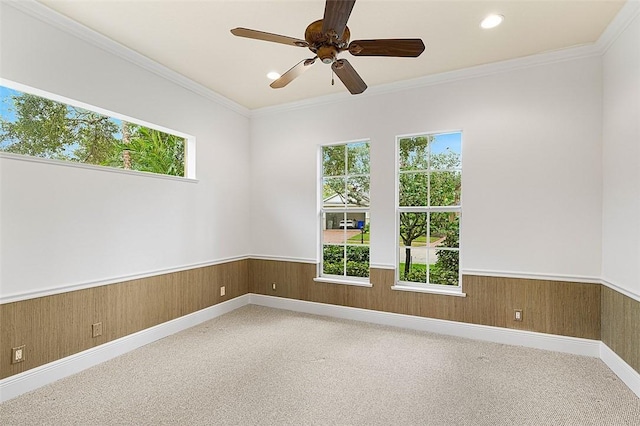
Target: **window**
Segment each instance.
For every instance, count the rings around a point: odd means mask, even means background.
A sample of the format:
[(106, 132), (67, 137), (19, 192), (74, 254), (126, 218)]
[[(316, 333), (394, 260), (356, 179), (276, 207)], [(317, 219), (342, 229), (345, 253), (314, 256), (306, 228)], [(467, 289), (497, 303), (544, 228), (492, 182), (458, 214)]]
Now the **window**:
[(398, 197), (397, 216), (399, 245), (397, 267), (397, 278), (401, 285), (435, 287), (460, 285), (459, 248), (461, 203), (461, 132), (398, 137), (397, 141), (398, 175)]
[(369, 210), (370, 201), (369, 190), (369, 141), (323, 146), (321, 152), (322, 161), (321, 194), (322, 203), (320, 218), (322, 253), (319, 275), (323, 277), (358, 279), (363, 280), (369, 277), (369, 266), (370, 252), (369, 247), (370, 233)]
[(59, 97), (32, 90), (47, 96), (41, 96), (5, 86), (4, 81), (0, 88), (0, 152), (23, 155), (40, 158), (147, 172), (182, 177), (195, 177), (192, 170), (186, 170), (187, 145), (191, 145), (185, 134), (181, 136), (124, 119), (101, 113), (86, 108), (78, 103), (71, 104), (52, 99)]

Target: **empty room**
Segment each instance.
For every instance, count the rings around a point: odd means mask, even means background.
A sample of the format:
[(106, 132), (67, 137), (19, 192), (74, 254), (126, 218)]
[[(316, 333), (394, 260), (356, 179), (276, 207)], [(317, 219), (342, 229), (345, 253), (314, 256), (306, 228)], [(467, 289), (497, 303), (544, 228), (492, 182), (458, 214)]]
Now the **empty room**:
[(640, 0), (477, 1), (277, 0), (0, 0), (0, 424), (215, 424), (588, 425), (640, 425)]

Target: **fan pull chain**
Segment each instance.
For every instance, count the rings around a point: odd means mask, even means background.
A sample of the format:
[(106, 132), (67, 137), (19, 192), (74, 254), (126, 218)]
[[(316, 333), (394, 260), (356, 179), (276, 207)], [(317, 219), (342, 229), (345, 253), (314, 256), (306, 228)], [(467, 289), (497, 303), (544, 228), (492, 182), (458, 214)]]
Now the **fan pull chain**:
[(331, 85), (333, 86), (335, 83), (334, 79), (334, 75), (333, 68), (331, 70)]

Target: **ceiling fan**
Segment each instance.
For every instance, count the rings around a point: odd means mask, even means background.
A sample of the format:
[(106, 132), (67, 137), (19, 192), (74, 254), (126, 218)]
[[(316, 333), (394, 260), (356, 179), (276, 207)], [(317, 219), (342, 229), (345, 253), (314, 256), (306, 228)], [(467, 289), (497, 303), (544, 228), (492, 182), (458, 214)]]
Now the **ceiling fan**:
[(346, 25), (356, 0), (326, 0), (323, 19), (312, 22), (305, 30), (305, 40), (244, 28), (235, 28), (230, 31), (236, 36), (285, 44), (309, 49), (317, 56), (301, 61), (269, 85), (273, 88), (280, 88), (284, 87), (308, 69), (319, 58), (324, 64), (331, 64), (332, 69), (352, 95), (364, 92), (368, 86), (346, 59), (338, 59), (338, 53), (347, 50), (354, 56), (418, 57), (424, 50), (425, 46), (421, 39), (386, 39), (356, 40), (349, 43), (350, 31)]

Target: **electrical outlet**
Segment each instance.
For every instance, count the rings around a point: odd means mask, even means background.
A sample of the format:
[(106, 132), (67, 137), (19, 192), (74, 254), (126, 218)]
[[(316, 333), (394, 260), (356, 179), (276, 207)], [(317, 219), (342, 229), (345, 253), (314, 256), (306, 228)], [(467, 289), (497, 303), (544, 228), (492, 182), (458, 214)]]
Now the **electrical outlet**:
[(14, 364), (22, 362), (25, 360), (25, 345), (23, 345), (18, 347), (12, 348), (12, 354), (11, 363)]
[(102, 322), (97, 322), (99, 323), (92, 324), (92, 337), (94, 338), (102, 335)]
[(521, 315), (523, 314), (522, 310), (518, 309), (515, 309), (514, 312), (514, 320), (517, 321), (522, 321), (523, 316)]
[(275, 292), (276, 288), (276, 284), (274, 281), (272, 284), (272, 290), (274, 290)]
[(225, 286), (221, 286), (220, 289), (220, 296), (225, 296), (226, 292), (226, 290)]

